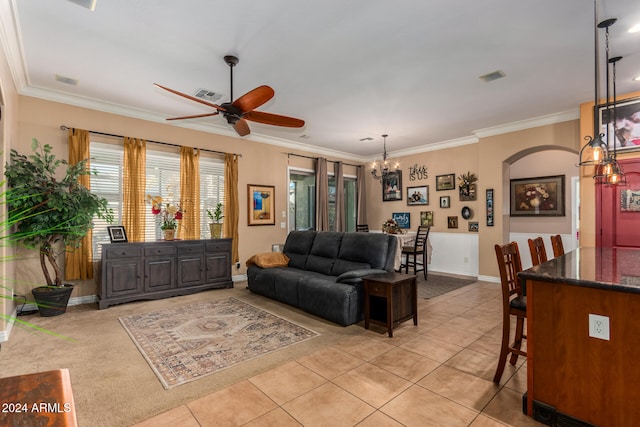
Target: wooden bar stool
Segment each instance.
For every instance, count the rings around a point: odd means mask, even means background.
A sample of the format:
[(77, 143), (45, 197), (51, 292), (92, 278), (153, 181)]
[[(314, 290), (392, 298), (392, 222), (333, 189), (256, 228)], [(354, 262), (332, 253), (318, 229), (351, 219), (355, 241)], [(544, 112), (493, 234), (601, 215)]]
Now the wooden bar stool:
[(528, 244), (532, 260), (533, 266), (535, 266), (547, 261), (548, 261), (546, 251), (542, 237), (538, 237), (534, 239), (528, 239)]
[[(527, 338), (524, 334), (524, 324), (526, 317), (526, 296), (523, 295), (521, 283), (517, 276), (518, 272), (522, 271), (522, 266), (518, 246), (516, 242), (512, 242), (504, 245), (494, 245), (500, 272), (502, 290), (503, 312), (503, 319), (502, 340), (498, 366), (493, 381), (498, 385), (505, 367), (508, 355), (511, 354), (510, 362), (513, 366), (517, 361), (519, 355), (526, 356), (526, 352), (521, 350), (522, 340)], [(514, 342), (509, 346), (510, 332), (510, 316), (516, 316), (516, 326)]]
[(558, 257), (559, 256), (564, 255), (565, 251), (564, 250), (562, 239), (560, 235), (556, 235), (550, 237), (554, 255), (554, 257)]

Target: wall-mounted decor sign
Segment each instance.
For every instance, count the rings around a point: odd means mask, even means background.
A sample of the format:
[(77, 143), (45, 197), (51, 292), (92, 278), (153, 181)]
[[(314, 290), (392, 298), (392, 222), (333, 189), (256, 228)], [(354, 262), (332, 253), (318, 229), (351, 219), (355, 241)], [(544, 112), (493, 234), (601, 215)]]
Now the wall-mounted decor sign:
[(410, 213), (392, 213), (392, 218), (398, 225), (401, 229), (409, 229), (410, 227)]
[(424, 211), (420, 212), (420, 225), (425, 226), (433, 226), (434, 224), (434, 220), (433, 211)]
[(446, 175), (440, 175), (436, 176), (436, 191), (449, 190), (455, 190), (455, 174), (448, 174)]
[(261, 225), (275, 225), (275, 187), (273, 186), (256, 185), (248, 184), (248, 226)]
[(487, 189), (486, 192), (486, 210), (487, 222), (487, 226), (494, 226), (494, 190), (492, 189)]
[(415, 165), (409, 168), (409, 177), (410, 181), (428, 179), (427, 169), (426, 166), (418, 166), (416, 163)]
[(419, 187), (407, 187), (407, 206), (418, 205), (429, 205), (429, 192), (428, 194), (429, 186), (421, 186)]
[(565, 175), (558, 175), (556, 176), (551, 176), (531, 178), (513, 179), (510, 180), (510, 216), (565, 216)]
[(614, 129), (612, 117), (615, 106), (611, 105), (608, 111), (605, 105), (598, 105), (600, 132), (604, 135), (602, 139), (607, 142), (609, 150), (613, 150), (614, 141), (618, 152), (636, 151), (640, 149), (640, 122), (638, 121), (640, 117), (640, 97), (617, 102), (615, 105), (616, 131), (615, 139), (609, 135)]
[(383, 201), (395, 201), (402, 200), (402, 171), (393, 171), (382, 177), (382, 197)]

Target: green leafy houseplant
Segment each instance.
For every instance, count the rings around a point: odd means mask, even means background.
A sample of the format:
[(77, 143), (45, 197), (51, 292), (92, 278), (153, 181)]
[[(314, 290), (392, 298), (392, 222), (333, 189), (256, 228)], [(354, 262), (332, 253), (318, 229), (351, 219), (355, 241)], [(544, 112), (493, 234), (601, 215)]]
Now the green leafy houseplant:
[(223, 203), (218, 203), (215, 208), (213, 212), (208, 209), (207, 214), (210, 221), (213, 221), (213, 223), (210, 223), (210, 230), (212, 238), (222, 238), (222, 225), (221, 221), (224, 217), (223, 212)]
[[(59, 244), (78, 248), (82, 239), (92, 227), (94, 215), (109, 222), (113, 221), (113, 212), (108, 207), (107, 200), (92, 193), (78, 181), (80, 176), (95, 173), (87, 169), (87, 158), (72, 166), (65, 160), (58, 160), (52, 153), (52, 148), (49, 144), (42, 145), (34, 138), (32, 144), (33, 155), (25, 156), (12, 149), (10, 155), (10, 163), (6, 165), (5, 174), (12, 196), (8, 203), (9, 211), (8, 220), (16, 225), (16, 232), (11, 235), (11, 240), (39, 250), (40, 263), (48, 287), (63, 287), (62, 270), (58, 263), (56, 249)], [(66, 166), (64, 176), (57, 177), (56, 172), (59, 166)], [(49, 271), (47, 260), (53, 270), (53, 276)]]

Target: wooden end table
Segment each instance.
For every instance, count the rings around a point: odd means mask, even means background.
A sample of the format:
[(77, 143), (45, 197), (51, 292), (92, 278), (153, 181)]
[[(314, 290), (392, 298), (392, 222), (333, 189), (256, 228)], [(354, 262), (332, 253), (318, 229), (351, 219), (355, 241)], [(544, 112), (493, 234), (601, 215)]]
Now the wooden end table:
[(368, 329), (371, 322), (383, 325), (387, 327), (389, 337), (393, 337), (393, 329), (395, 325), (413, 318), (413, 323), (417, 326), (417, 276), (393, 272), (383, 274), (378, 274), (363, 277), (364, 293), (365, 329)]

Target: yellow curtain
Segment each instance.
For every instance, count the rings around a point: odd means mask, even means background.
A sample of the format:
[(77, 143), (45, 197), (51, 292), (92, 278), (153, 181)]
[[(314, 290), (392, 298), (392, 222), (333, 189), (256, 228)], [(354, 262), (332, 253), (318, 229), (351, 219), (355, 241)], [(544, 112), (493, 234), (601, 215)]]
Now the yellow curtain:
[(123, 205), (122, 224), (125, 228), (129, 242), (140, 242), (144, 241), (145, 227), (145, 213), (146, 163), (146, 141), (142, 139), (124, 137), (124, 152), (123, 193)]
[(180, 204), (181, 208), (184, 213), (178, 229), (178, 237), (187, 240), (200, 239), (200, 193), (199, 150), (191, 147), (180, 146)]
[[(65, 261), (64, 280), (85, 279), (93, 279), (92, 250), (92, 233), (90, 229), (86, 236), (81, 240), (80, 247), (76, 248), (68, 247), (65, 253)], [(69, 164), (73, 165), (84, 159), (89, 159), (89, 146), (90, 142), (89, 131), (80, 129), (69, 129), (68, 136), (68, 160)], [(79, 177), (79, 183), (90, 189), (90, 175), (83, 175)]]
[(224, 236), (228, 238), (232, 238), (232, 262), (235, 263), (239, 261), (238, 242), (239, 205), (238, 188), (238, 155), (227, 153), (225, 156), (225, 210), (224, 214), (225, 218), (223, 227), (224, 229)]

